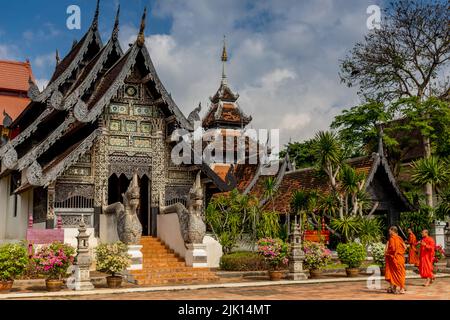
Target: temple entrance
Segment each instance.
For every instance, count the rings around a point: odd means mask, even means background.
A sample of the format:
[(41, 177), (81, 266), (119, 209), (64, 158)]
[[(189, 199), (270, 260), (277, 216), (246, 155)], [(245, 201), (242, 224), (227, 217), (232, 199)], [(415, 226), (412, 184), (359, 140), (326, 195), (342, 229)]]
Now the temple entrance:
[[(138, 210), (138, 217), (142, 225), (143, 231), (143, 236), (147, 236), (151, 235), (152, 228), (152, 224), (150, 208), (150, 179), (146, 176), (148, 175), (144, 175), (139, 178), (140, 194), (140, 206)], [(110, 176), (108, 183), (108, 205), (113, 204), (119, 202), (123, 203), (123, 195), (127, 190), (130, 184), (131, 180), (125, 174), (121, 174), (119, 177), (115, 174)]]

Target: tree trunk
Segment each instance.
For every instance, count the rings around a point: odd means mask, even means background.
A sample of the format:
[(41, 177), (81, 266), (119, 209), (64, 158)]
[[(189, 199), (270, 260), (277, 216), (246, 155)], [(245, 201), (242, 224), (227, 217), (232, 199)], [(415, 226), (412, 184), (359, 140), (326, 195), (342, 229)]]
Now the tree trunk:
[[(428, 206), (432, 208), (434, 207), (433, 204), (433, 187), (431, 183), (427, 183), (425, 186), (426, 204)], [(430, 139), (429, 137), (425, 137), (423, 138), (423, 142), (425, 153), (425, 158), (427, 158), (427, 159), (431, 157), (431, 148)]]

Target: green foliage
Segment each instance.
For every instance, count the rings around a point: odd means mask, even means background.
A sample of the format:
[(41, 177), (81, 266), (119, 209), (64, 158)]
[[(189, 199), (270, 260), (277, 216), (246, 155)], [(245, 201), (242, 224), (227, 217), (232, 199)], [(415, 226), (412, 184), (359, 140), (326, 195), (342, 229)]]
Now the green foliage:
[(346, 265), (350, 268), (359, 268), (364, 260), (366, 259), (366, 250), (363, 245), (358, 243), (353, 242), (351, 243), (340, 243), (337, 247), (337, 252), (339, 259), (342, 263)]
[(331, 227), (336, 231), (341, 234), (343, 238), (342, 240), (345, 242), (353, 241), (358, 235), (361, 230), (360, 218), (353, 216), (345, 216), (342, 218), (336, 218), (331, 220)]
[(376, 101), (371, 100), (363, 105), (353, 107), (348, 110), (344, 110), (340, 115), (336, 116), (331, 125), (331, 129), (337, 129), (340, 138), (348, 154), (352, 157), (356, 157), (366, 155), (377, 150), (378, 138), (379, 134), (378, 129), (378, 125), (392, 119), (392, 114), (387, 109), (384, 104)]
[(448, 188), (444, 190), (439, 194), (440, 198), (440, 202), (435, 211), (435, 215), (438, 220), (440, 220), (445, 221), (449, 216), (450, 218), (450, 188)]
[(277, 212), (270, 211), (266, 212), (262, 212), (257, 222), (257, 238), (277, 238), (280, 234), (281, 228), (279, 220), (279, 215)]
[(283, 268), (288, 265), (288, 261), (289, 248), (288, 244), (280, 239), (264, 238), (258, 241), (258, 253), (263, 257), (266, 262), (270, 266), (272, 270), (278, 270)]
[(428, 231), (431, 227), (432, 222), (433, 224), (433, 219), (430, 213), (430, 210), (424, 207), (421, 210), (413, 212), (402, 212), (400, 215), (399, 226), (405, 233), (408, 228), (412, 228), (413, 231), (416, 236), (420, 234), (422, 230), (427, 229)]
[(267, 270), (268, 267), (264, 260), (262, 256), (257, 253), (253, 252), (236, 252), (228, 254), (222, 256), (220, 262), (220, 269), (226, 271), (260, 271)]
[(284, 158), (288, 154), (290, 159), (295, 162), (295, 165), (297, 169), (313, 167), (315, 164), (317, 159), (312, 151), (312, 146), (315, 140), (311, 139), (303, 142), (298, 142), (290, 143), (285, 147), (287, 148), (280, 153), (280, 158)]
[(258, 203), (255, 199), (248, 195), (244, 195), (235, 189), (228, 194), (215, 197), (210, 201), (206, 210), (206, 222), (210, 227), (216, 238), (222, 246), (224, 253), (230, 253), (245, 232), (249, 233), (256, 242), (258, 231), (258, 227), (264, 227), (262, 233), (267, 232), (274, 232), (268, 227), (273, 225), (273, 214), (261, 224), (259, 218), (260, 214), (259, 210)]
[(411, 178), (412, 182), (423, 186), (429, 183), (435, 186), (440, 186), (447, 185), (450, 181), (450, 173), (449, 164), (442, 160), (433, 156), (429, 158), (423, 158), (416, 161), (412, 163), (413, 172)]
[(343, 159), (343, 152), (342, 147), (336, 134), (332, 132), (328, 131), (321, 131), (316, 134), (312, 147), (312, 151), (316, 158), (319, 166), (327, 170), (328, 167), (337, 165), (341, 163)]
[(27, 249), (24, 246), (16, 244), (6, 244), (1, 246), (0, 247), (0, 281), (6, 281), (13, 280), (18, 277), (22, 275), (25, 271), (27, 267), (29, 262)]
[(359, 219), (360, 229), (358, 235), (360, 239), (362, 244), (366, 247), (372, 243), (381, 241), (383, 237), (383, 228), (380, 220), (375, 218), (363, 217)]
[(95, 251), (96, 255), (97, 267), (97, 271), (106, 273), (114, 276), (117, 274), (122, 272), (126, 269), (131, 265), (131, 255), (128, 254), (128, 246), (120, 241), (112, 244), (101, 244), (97, 247)]
[(383, 267), (385, 266), (385, 247), (386, 245), (380, 242), (376, 242), (378, 243), (373, 243), (371, 249), (372, 256), (374, 260), (374, 264), (375, 262), (378, 266)]

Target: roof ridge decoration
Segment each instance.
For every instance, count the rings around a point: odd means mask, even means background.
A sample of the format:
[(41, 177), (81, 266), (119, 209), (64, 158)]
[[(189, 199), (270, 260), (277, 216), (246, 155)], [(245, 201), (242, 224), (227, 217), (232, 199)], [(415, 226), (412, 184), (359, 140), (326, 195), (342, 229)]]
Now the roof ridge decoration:
[(28, 88), (27, 94), (28, 98), (32, 101), (36, 101), (41, 93), (38, 86), (36, 84), (32, 79), (30, 75), (28, 82), (29, 84), (29, 90)]
[(91, 26), (91, 27), (94, 31), (98, 30), (99, 13), (100, 11), (100, 0), (97, 0), (96, 9), (93, 20)]
[(145, 44), (145, 30), (146, 24), (147, 6), (146, 8), (145, 6), (144, 11), (141, 21), (140, 28), (136, 43), (139, 47), (143, 47)]
[(119, 29), (120, 22), (119, 17), (120, 19), (120, 5), (119, 3), (117, 11), (114, 25), (111, 38), (113, 41), (117, 41), (118, 39), (120, 28)]

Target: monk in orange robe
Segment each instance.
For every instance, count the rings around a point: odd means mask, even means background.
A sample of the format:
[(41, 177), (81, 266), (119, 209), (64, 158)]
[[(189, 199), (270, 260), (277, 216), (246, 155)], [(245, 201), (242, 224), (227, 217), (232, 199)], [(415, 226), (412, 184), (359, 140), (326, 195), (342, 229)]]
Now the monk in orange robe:
[(419, 255), (420, 259), (419, 264), (419, 272), (421, 277), (427, 280), (424, 286), (428, 286), (434, 281), (435, 277), (433, 273), (433, 262), (435, 254), (435, 243), (433, 239), (429, 235), (427, 230), (422, 230), (422, 239), (420, 243), (420, 251)]
[(411, 264), (417, 266), (419, 265), (419, 258), (417, 250), (417, 241), (416, 237), (413, 232), (411, 228), (408, 228), (407, 232), (408, 232), (409, 256), (409, 264)]
[(389, 229), (389, 233), (390, 237), (385, 250), (385, 259), (386, 263), (385, 272), (385, 279), (389, 282), (390, 286), (387, 291), (390, 293), (405, 293), (405, 284), (406, 276), (405, 259), (404, 255), (406, 251), (406, 246), (402, 238), (398, 234), (398, 228), (394, 226)]

